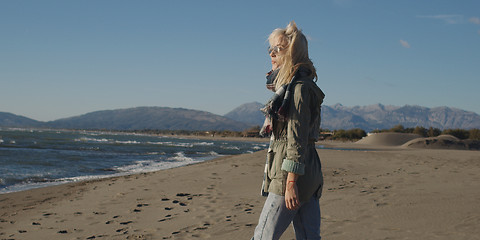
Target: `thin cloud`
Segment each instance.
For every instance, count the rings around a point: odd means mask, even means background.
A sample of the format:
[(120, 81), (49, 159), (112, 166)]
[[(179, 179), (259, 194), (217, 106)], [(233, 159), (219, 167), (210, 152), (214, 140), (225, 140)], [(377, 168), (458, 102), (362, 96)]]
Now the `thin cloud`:
[(478, 24), (480, 25), (480, 18), (476, 17), (471, 17), (469, 20), (471, 23)]
[(410, 48), (411, 47), (409, 43), (408, 42), (404, 40), (401, 40), (399, 41), (402, 46), (406, 48)]
[(464, 18), (463, 15), (451, 14), (445, 14), (441, 15), (437, 15), (421, 16), (416, 16), (419, 18), (423, 18), (436, 19), (441, 20), (448, 24), (457, 24), (462, 23)]

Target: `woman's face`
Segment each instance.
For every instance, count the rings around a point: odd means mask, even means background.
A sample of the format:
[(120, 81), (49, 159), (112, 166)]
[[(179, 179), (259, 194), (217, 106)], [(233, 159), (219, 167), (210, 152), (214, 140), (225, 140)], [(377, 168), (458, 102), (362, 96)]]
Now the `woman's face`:
[(283, 64), (283, 60), (282, 56), (285, 54), (287, 46), (287, 42), (284, 38), (283, 36), (279, 36), (275, 38), (274, 38), (269, 49), (269, 54), (271, 58), (272, 70), (276, 70), (278, 68)]

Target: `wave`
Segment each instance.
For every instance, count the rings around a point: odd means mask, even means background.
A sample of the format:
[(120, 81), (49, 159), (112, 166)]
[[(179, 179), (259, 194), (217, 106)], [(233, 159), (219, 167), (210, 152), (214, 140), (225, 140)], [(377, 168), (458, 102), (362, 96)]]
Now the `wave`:
[(91, 151), (98, 151), (101, 149), (98, 147), (81, 147), (78, 149), (82, 150)]
[(261, 145), (256, 145), (252, 147), (254, 150), (261, 150), (267, 148), (267, 144), (263, 144)]
[(211, 151), (207, 153), (210, 155), (213, 156), (221, 156), (221, 155), (214, 151)]
[(223, 149), (234, 150), (240, 150), (240, 148), (235, 146), (230, 146), (226, 147), (222, 146), (221, 148)]
[(77, 138), (73, 140), (76, 142), (111, 142), (112, 140), (113, 139), (108, 139), (104, 138), (100, 139), (95, 138), (81, 137), (82, 138)]
[(193, 143), (194, 145), (199, 146), (211, 146), (215, 144), (212, 142), (199, 142), (197, 143)]
[(63, 182), (43, 182), (39, 183), (30, 183), (24, 184), (26, 183), (16, 184), (0, 189), (0, 194), (15, 192), (17, 192), (32, 189), (45, 187), (62, 184)]
[(206, 157), (198, 157), (194, 158), (186, 156), (184, 152), (178, 152), (174, 154), (174, 156), (169, 157), (163, 160), (146, 160), (136, 161), (134, 164), (112, 168), (115, 170), (121, 172), (130, 174), (133, 173), (149, 172), (161, 170), (183, 166), (201, 162), (208, 160), (213, 159), (221, 155), (211, 150)]
[(88, 142), (95, 143), (118, 144), (127, 144), (125, 145), (134, 144), (160, 145), (170, 147), (176, 147), (193, 148), (199, 146), (212, 146), (216, 143), (210, 142), (192, 142), (194, 143), (182, 142), (161, 141), (155, 142), (157, 141), (150, 141), (128, 140), (118, 140), (106, 138), (79, 137), (81, 138), (75, 138), (74, 141), (77, 142)]
[(173, 156), (166, 159), (172, 161), (180, 161), (187, 162), (192, 161), (195, 159), (188, 157), (186, 157), (184, 152), (178, 152)]
[(163, 152), (147, 152), (144, 154), (149, 155), (164, 155), (167, 153)]
[(92, 142), (99, 143), (118, 144), (140, 144), (143, 142), (139, 142), (135, 140), (126, 140), (124, 141), (111, 139), (103, 138), (96, 138), (84, 137), (80, 137), (82, 138), (77, 138), (73, 140), (76, 142)]
[(18, 143), (14, 140), (9, 140), (8, 142), (8, 139), (6, 143), (5, 140), (1, 139), (0, 140), (0, 144), (4, 143), (9, 144), (14, 144)]
[(194, 146), (194, 144), (192, 143), (182, 143), (166, 142), (153, 142), (149, 141), (148, 144), (157, 145), (167, 146), (172, 147), (184, 147), (193, 148)]
[(152, 172), (172, 168), (178, 167), (195, 163), (201, 162), (201, 159), (196, 159), (185, 156), (183, 152), (177, 152), (176, 155), (166, 159), (166, 161), (147, 160), (137, 161), (133, 164), (119, 167), (115, 167), (114, 170), (124, 173), (131, 174), (135, 173)]
[(125, 141), (121, 141), (117, 140), (116, 142), (115, 140), (115, 143), (120, 144), (140, 144), (142, 143), (134, 140), (133, 141), (131, 140)]
[(25, 190), (35, 188), (48, 186), (56, 184), (56, 180), (48, 177), (51, 174), (47, 173), (45, 174), (32, 174), (34, 175), (26, 174), (17, 174), (13, 176), (2, 178), (0, 178), (0, 186), (6, 186), (0, 189), (0, 193), (5, 193)]
[(34, 130), (33, 129), (25, 128), (18, 128), (6, 127), (8, 128), (3, 128), (0, 130), (11, 131), (27, 132), (34, 132)]

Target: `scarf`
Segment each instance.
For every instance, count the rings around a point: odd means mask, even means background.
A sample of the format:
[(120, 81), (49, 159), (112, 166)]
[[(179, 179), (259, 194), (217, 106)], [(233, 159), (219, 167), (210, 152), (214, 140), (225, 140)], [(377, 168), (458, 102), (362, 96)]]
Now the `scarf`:
[(267, 89), (274, 91), (274, 95), (272, 97), (265, 105), (261, 110), (264, 114), (266, 118), (262, 127), (260, 131), (260, 136), (265, 136), (271, 133), (273, 129), (272, 126), (272, 120), (285, 121), (287, 120), (289, 105), (292, 94), (293, 95), (292, 91), (296, 81), (297, 75), (296, 73), (292, 80), (289, 84), (282, 85), (277, 91), (275, 87), (274, 81), (278, 73), (279, 69), (274, 71), (270, 71), (267, 75), (267, 80), (266, 85)]

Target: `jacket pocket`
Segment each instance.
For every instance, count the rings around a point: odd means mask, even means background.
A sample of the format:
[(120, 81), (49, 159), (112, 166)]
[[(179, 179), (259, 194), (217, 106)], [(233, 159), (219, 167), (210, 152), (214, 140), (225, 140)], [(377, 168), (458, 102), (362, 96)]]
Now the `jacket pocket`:
[(274, 167), (273, 165), (275, 153), (270, 149), (267, 153), (267, 165), (268, 163), (267, 171), (267, 175), (269, 179), (272, 179), (274, 175)]

